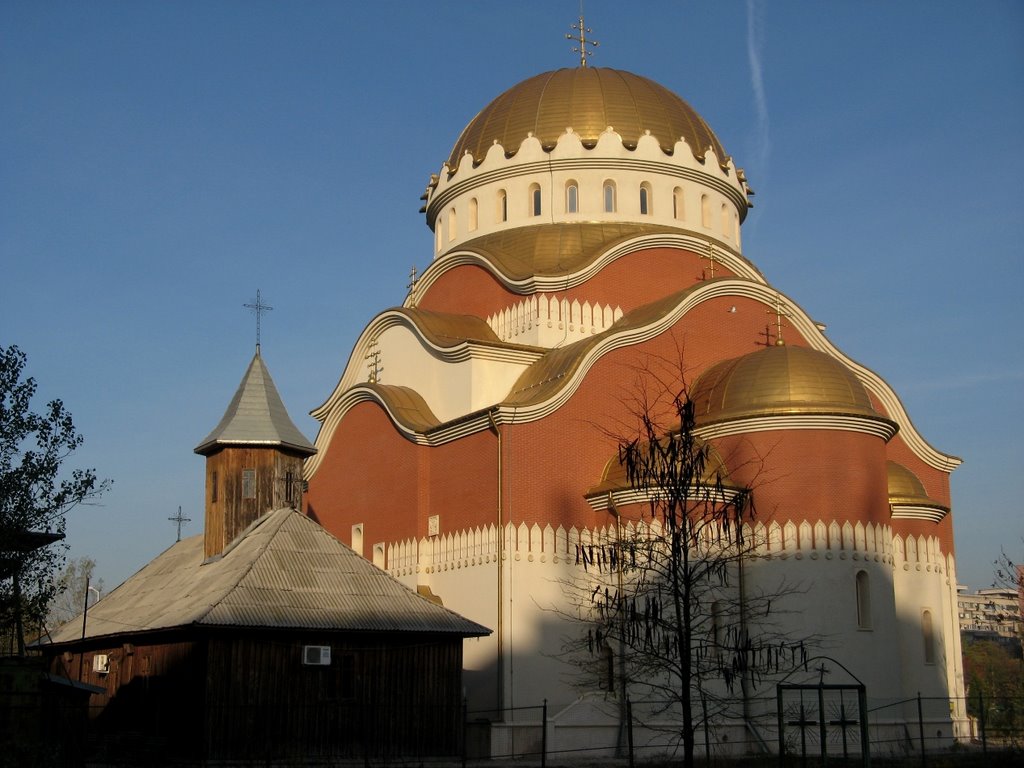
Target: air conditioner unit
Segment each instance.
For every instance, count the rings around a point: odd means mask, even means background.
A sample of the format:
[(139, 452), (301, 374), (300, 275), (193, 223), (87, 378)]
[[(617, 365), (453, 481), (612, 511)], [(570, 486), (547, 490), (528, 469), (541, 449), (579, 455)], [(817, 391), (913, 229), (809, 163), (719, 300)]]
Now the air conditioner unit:
[(303, 647), (302, 661), (303, 665), (316, 666), (329, 666), (331, 663), (331, 646), (308, 645)]
[(101, 674), (105, 674), (109, 673), (109, 659), (107, 654), (97, 654), (93, 656), (92, 665), (93, 671)]

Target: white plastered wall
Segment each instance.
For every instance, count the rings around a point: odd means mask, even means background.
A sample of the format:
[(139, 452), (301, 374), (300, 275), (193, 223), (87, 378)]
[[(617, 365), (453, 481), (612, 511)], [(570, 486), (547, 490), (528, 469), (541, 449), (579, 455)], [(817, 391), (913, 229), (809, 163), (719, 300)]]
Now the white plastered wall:
[(413, 388), (422, 396), (433, 413), (440, 421), (446, 422), (501, 401), (528, 364), (522, 362), (513, 362), (475, 357), (471, 351), (460, 360), (446, 360), (438, 353), (426, 347), (419, 337), (407, 326), (395, 325), (385, 329), (377, 339), (381, 366), (380, 383)]

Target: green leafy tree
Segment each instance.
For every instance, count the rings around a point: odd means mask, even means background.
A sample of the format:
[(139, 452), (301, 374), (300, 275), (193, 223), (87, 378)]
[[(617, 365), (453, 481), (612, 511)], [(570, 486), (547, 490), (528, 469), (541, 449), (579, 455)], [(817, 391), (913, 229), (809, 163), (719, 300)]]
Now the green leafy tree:
[(54, 575), (63, 564), (66, 550), (63, 540), (67, 512), (74, 507), (96, 497), (108, 487), (110, 481), (99, 481), (93, 469), (64, 470), (63, 464), (83, 442), (74, 425), (72, 417), (59, 399), (51, 400), (40, 413), (33, 411), (31, 405), (37, 386), (34, 378), (24, 376), (26, 355), (15, 346), (0, 347), (0, 629), (19, 654), (24, 654), (24, 624), (27, 619), (38, 620), (44, 616), (57, 590)]
[(1024, 733), (1024, 660), (1012, 656), (1005, 646), (997, 642), (986, 640), (978, 640), (964, 647), (964, 672), (968, 695), (968, 712), (975, 717), (981, 717), (983, 707), (987, 731), (1021, 738)]

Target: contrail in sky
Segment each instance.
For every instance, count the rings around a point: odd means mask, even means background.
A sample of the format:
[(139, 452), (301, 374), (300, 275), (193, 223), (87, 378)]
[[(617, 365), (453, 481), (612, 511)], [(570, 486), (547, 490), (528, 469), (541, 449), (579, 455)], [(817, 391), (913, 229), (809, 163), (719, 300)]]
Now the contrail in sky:
[(771, 146), (769, 131), (769, 117), (763, 79), (762, 60), (762, 53), (764, 41), (764, 34), (761, 9), (757, 0), (747, 0), (747, 50), (751, 76), (751, 82), (755, 103), (755, 130), (752, 142), (752, 161), (756, 175), (751, 182), (757, 188), (758, 183), (764, 184), (768, 173), (768, 163)]

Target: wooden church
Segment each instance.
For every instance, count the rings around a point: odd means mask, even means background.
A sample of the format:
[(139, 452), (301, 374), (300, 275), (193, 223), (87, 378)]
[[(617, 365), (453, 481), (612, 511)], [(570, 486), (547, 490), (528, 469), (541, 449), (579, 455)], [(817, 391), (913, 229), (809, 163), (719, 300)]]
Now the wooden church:
[(195, 450), (207, 458), (205, 534), (177, 542), (79, 617), (52, 634), (53, 643), (42, 648), (53, 674), (98, 686), (105, 691), (92, 697), (92, 726), (104, 744), (143, 742), (166, 753), (196, 759), (285, 759), (298, 757), (443, 756), (460, 752), (463, 639), (488, 635), (489, 630), (417, 594), (355, 553), (301, 512), (301, 461), (316, 451), (290, 419), (258, 348), (221, 422)]

